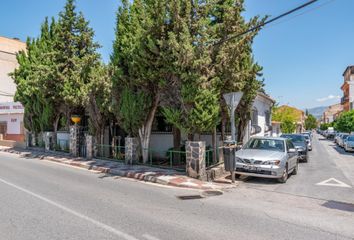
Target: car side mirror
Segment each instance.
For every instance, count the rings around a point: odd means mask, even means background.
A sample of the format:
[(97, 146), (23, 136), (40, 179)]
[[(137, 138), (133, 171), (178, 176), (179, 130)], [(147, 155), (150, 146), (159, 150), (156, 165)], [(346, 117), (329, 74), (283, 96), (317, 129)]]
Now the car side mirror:
[(288, 150), (288, 153), (296, 153), (296, 149), (294, 148), (292, 148)]

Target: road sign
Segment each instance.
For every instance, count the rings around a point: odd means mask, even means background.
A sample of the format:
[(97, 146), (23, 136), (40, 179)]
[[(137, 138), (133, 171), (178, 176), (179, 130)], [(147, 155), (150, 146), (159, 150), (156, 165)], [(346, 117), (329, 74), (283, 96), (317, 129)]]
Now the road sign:
[(342, 187), (351, 188), (351, 186), (345, 183), (334, 178), (330, 178), (328, 179), (316, 184), (317, 185), (325, 186)]
[(235, 134), (236, 130), (235, 129), (235, 111), (243, 95), (243, 92), (232, 92), (230, 93), (224, 94), (223, 96), (228, 107), (230, 111), (231, 132), (231, 135), (232, 141), (236, 141)]

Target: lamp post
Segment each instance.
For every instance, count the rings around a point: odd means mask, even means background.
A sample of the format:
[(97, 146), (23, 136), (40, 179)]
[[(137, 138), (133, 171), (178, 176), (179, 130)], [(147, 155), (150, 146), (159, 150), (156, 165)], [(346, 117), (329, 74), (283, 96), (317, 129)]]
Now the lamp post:
[[(229, 151), (228, 153), (232, 155), (228, 157), (229, 162), (227, 167), (231, 174), (232, 183), (235, 183), (235, 153), (236, 137), (235, 116), (235, 111), (244, 93), (240, 92), (232, 92), (230, 93), (224, 94), (223, 96), (228, 107), (230, 112), (231, 133), (231, 141), (228, 142), (229, 147)], [(225, 163), (225, 169), (226, 167), (227, 163), (226, 165)]]
[(81, 117), (77, 115), (72, 115), (71, 117), (71, 121), (75, 123), (76, 126), (81, 120)]

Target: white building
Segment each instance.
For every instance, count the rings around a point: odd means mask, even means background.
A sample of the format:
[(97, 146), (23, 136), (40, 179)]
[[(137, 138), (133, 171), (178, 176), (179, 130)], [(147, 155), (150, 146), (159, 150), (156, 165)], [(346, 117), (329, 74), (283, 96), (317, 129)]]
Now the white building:
[(14, 102), (13, 97), (16, 91), (16, 85), (13, 80), (9, 75), (18, 65), (16, 57), (16, 53), (22, 50), (26, 50), (26, 44), (16, 39), (12, 39), (3, 37), (0, 37), (0, 134), (4, 140), (8, 140), (23, 141), (24, 139), (23, 115), (24, 111), (22, 105), (19, 103)]
[(252, 111), (251, 119), (248, 126), (246, 130), (246, 133), (244, 138), (244, 142), (247, 142), (250, 137), (253, 136), (272, 136), (272, 120), (271, 118), (272, 108), (275, 103), (275, 102), (272, 98), (265, 94), (260, 92), (256, 97), (253, 104)]

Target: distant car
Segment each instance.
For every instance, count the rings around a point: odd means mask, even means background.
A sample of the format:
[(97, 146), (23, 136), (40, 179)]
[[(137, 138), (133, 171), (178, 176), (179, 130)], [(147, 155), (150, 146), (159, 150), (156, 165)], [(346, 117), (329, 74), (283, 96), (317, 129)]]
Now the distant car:
[(346, 152), (350, 151), (354, 151), (354, 135), (349, 135), (345, 141), (344, 142), (344, 149)]
[(298, 134), (282, 134), (281, 137), (286, 138), (291, 140), (298, 152), (299, 160), (301, 160), (305, 162), (308, 162), (308, 144), (304, 135)]
[(311, 131), (307, 131), (302, 133), (304, 135), (308, 135), (311, 139), (312, 140), (313, 135)]
[(253, 137), (246, 143), (242, 149), (236, 152), (236, 176), (238, 177), (242, 175), (266, 178), (273, 178), (278, 180), (280, 182), (284, 184), (287, 180), (290, 173), (296, 175), (298, 171), (298, 155), (294, 145), (290, 140), (285, 138), (263, 137)]
[(310, 151), (312, 151), (312, 142), (311, 138), (307, 135), (303, 135), (307, 143), (308, 149)]
[(339, 138), (338, 139), (338, 145), (343, 148), (344, 147), (344, 143), (347, 138), (349, 135), (350, 134), (341, 134)]

